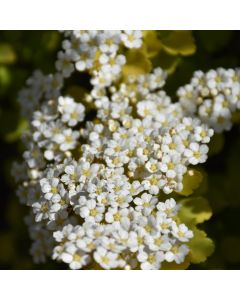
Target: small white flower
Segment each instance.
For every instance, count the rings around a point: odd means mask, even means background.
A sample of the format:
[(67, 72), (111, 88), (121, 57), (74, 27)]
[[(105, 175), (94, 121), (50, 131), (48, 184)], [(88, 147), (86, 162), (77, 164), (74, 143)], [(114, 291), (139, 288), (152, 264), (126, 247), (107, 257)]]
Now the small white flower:
[(82, 251), (77, 249), (75, 245), (71, 244), (69, 245), (68, 245), (64, 251), (61, 256), (62, 261), (66, 263), (68, 263), (70, 268), (75, 270), (76, 269), (80, 269), (84, 266), (88, 264), (90, 261), (90, 257), (86, 253)]
[(40, 180), (41, 189), (44, 194), (44, 198), (48, 200), (51, 200), (56, 202), (60, 200), (59, 189), (59, 181), (61, 181), (57, 178), (53, 178), (47, 179), (48, 178), (44, 178)]
[(124, 33), (121, 34), (121, 39), (124, 44), (127, 48), (137, 48), (141, 47), (142, 43), (142, 32), (138, 30), (125, 30)]
[(145, 241), (150, 250), (155, 251), (160, 251), (158, 250), (164, 251), (168, 251), (170, 250), (172, 245), (171, 244), (168, 236), (166, 235), (161, 235), (161, 233), (159, 232), (157, 232), (153, 235), (148, 235), (145, 237)]
[(129, 216), (129, 209), (127, 208), (119, 209), (116, 207), (112, 208), (110, 207), (105, 215), (105, 219), (107, 223), (115, 223), (120, 224), (118, 223), (125, 224), (126, 226), (130, 223)]
[(193, 232), (190, 230), (188, 228), (185, 224), (176, 225), (176, 223), (173, 223), (172, 226), (172, 232), (173, 236), (177, 238), (178, 240), (182, 242), (186, 242), (193, 237)]
[(172, 217), (176, 215), (178, 211), (179, 207), (176, 203), (176, 202), (173, 198), (169, 198), (171, 199), (168, 199), (164, 202), (159, 202), (157, 206), (157, 209), (161, 212), (165, 213), (168, 217)]
[(96, 262), (97, 262), (105, 269), (113, 269), (117, 268), (120, 262), (118, 256), (118, 254), (110, 251), (108, 251), (104, 248), (102, 247), (98, 247), (96, 251), (95, 251), (93, 255)]
[(99, 222), (103, 219), (104, 206), (97, 205), (96, 201), (94, 200), (87, 200), (85, 204), (85, 205), (80, 208), (80, 216), (86, 220), (84, 221)]
[(85, 110), (84, 106), (80, 103), (76, 103), (72, 98), (68, 97), (59, 97), (58, 102), (58, 109), (61, 113), (62, 114), (62, 118), (61, 118), (63, 122), (68, 124), (68, 126), (72, 127), (76, 125), (79, 122), (83, 121), (85, 114)]
[(72, 129), (64, 129), (62, 133), (57, 134), (54, 139), (54, 141), (60, 145), (59, 147), (61, 151), (65, 151), (64, 152), (71, 149), (74, 149), (77, 143), (77, 139), (79, 138), (80, 134), (78, 131), (72, 131)]
[(141, 261), (141, 269), (146, 270), (156, 270), (160, 269), (161, 263), (164, 259), (165, 257), (163, 252), (162, 251), (154, 252), (147, 252), (143, 250), (142, 250), (138, 253), (137, 258), (140, 263)]
[(166, 176), (170, 178), (174, 178), (178, 175), (183, 175), (186, 171), (187, 170), (181, 160), (181, 156), (179, 154), (175, 153), (173, 154), (165, 154), (159, 164), (160, 166), (160, 170), (165, 173), (166, 173)]
[(189, 145), (189, 149), (186, 149), (184, 153), (186, 157), (187, 157), (190, 164), (195, 165), (199, 163), (202, 163), (206, 161), (207, 159), (208, 146), (204, 145), (200, 145), (197, 143), (192, 143)]
[(189, 253), (189, 249), (187, 245), (178, 245), (176, 244), (175, 246), (174, 244), (170, 250), (166, 252), (165, 256), (165, 260), (168, 262), (172, 262), (174, 261), (178, 264), (182, 263), (185, 259), (186, 255)]
[(160, 163), (156, 160), (152, 158), (150, 158), (148, 162), (147, 162), (145, 166), (147, 170), (151, 173), (154, 173), (160, 170)]
[(207, 125), (203, 124), (200, 126), (198, 126), (194, 128), (194, 138), (195, 138), (197, 142), (205, 143), (209, 143), (210, 142), (210, 138), (212, 137), (214, 133), (213, 129), (209, 129)]
[(138, 211), (144, 211), (142, 212), (146, 215), (149, 215), (151, 213), (155, 206), (158, 200), (157, 197), (154, 197), (150, 194), (144, 193), (141, 195), (141, 199), (140, 197), (136, 197), (133, 202), (137, 205), (135, 209)]

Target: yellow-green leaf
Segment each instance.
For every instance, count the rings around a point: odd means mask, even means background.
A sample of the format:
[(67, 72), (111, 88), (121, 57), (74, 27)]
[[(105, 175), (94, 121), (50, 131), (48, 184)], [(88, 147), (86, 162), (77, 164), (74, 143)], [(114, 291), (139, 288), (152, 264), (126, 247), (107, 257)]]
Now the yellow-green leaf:
[(148, 31), (144, 31), (144, 46), (146, 51), (147, 57), (151, 58), (157, 55), (159, 52), (161, 48), (161, 42), (158, 38), (157, 32), (152, 30), (146, 30)]
[(205, 232), (196, 228), (193, 229), (194, 237), (189, 241), (188, 245), (190, 249), (190, 258), (191, 256), (190, 262), (193, 263), (200, 263), (204, 262), (207, 258), (209, 256), (213, 253), (214, 249), (214, 245), (213, 241), (209, 238), (207, 236)]
[(183, 190), (178, 194), (182, 195), (187, 196), (191, 195), (194, 191), (196, 189), (199, 187), (203, 179), (201, 172), (194, 169), (189, 169), (183, 178)]
[(127, 61), (123, 68), (123, 75), (125, 76), (132, 75), (136, 75), (145, 74), (150, 72), (152, 68), (152, 66), (151, 62), (147, 56), (146, 52), (142, 49), (133, 49), (127, 52)]
[(194, 54), (196, 50), (196, 47), (194, 39), (191, 31), (186, 30), (182, 31), (181, 30), (177, 31), (173, 31), (169, 34), (162, 38), (161, 42), (165, 50), (166, 51), (172, 55), (180, 55), (178, 54), (185, 56)]
[(181, 204), (181, 207), (178, 214), (180, 221), (186, 224), (191, 226), (192, 225), (198, 224), (210, 219), (212, 215), (212, 211), (210, 206), (208, 202), (205, 198), (198, 196), (200, 197), (194, 197), (186, 198), (178, 202)]

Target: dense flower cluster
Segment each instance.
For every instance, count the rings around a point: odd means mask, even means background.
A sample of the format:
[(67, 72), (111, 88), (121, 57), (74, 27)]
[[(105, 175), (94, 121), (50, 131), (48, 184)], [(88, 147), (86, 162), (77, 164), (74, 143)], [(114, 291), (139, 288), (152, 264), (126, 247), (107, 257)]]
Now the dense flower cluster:
[[(142, 31), (74, 31), (64, 33), (63, 50), (59, 52), (56, 64), (57, 73), (44, 76), (39, 70), (27, 81), (28, 87), (19, 94), (23, 112), (30, 120), (30, 130), (25, 134), (24, 139), (27, 149), (24, 153), (24, 164), (15, 164), (13, 172), (16, 178), (20, 182), (18, 192), (21, 202), (32, 208), (27, 220), (33, 244), (31, 252), (36, 262), (45, 261), (46, 255), (69, 264), (71, 269), (76, 269), (99, 266), (105, 269), (160, 269), (162, 262), (182, 263), (189, 252), (188, 241), (193, 237), (193, 233), (178, 217), (179, 206), (171, 196), (166, 200), (166, 194), (183, 190), (183, 177), (189, 166), (203, 163), (207, 160), (208, 144), (215, 130), (227, 129), (228, 116), (233, 110), (232, 102), (237, 108), (236, 93), (238, 86), (235, 79), (238, 73), (232, 70), (209, 71), (205, 76), (201, 71), (195, 74), (190, 85), (180, 88), (178, 92), (181, 101), (173, 103), (163, 90), (167, 74), (159, 67), (149, 74), (133, 76), (121, 81), (122, 65), (126, 63), (123, 48), (139, 48), (142, 43)], [(70, 76), (74, 71), (89, 71), (93, 88), (84, 100), (94, 107), (96, 115), (87, 120), (88, 112), (81, 100), (61, 95), (64, 79)], [(216, 122), (220, 116), (224, 118), (224, 122)]]
[(226, 130), (230, 130), (232, 126), (232, 116), (235, 111), (240, 108), (240, 74), (239, 70), (218, 68), (217, 70), (211, 70), (205, 73), (198, 71), (194, 73), (190, 83), (180, 88), (177, 93), (181, 103), (187, 115), (197, 115), (202, 121), (210, 126), (218, 133)]

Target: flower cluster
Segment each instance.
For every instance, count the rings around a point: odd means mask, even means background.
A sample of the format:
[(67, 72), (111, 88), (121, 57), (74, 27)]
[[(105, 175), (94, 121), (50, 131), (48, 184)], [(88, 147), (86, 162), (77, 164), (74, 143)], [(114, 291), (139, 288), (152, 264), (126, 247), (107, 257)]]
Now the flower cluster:
[(177, 93), (183, 108), (187, 115), (197, 115), (203, 122), (207, 124), (219, 133), (225, 130), (230, 130), (232, 126), (232, 117), (235, 111), (240, 108), (240, 74), (239, 70), (218, 68), (217, 70), (211, 70), (205, 73), (201, 71), (196, 71), (191, 79), (190, 83), (180, 88)]
[(58, 53), (58, 59), (56, 62), (56, 69), (66, 78), (73, 74), (74, 68), (79, 71), (89, 71), (92, 76), (91, 82), (94, 86), (103, 87), (110, 86), (113, 81), (119, 78), (121, 71), (121, 67), (126, 63), (126, 59), (124, 55), (118, 53), (122, 46), (129, 48), (139, 48), (142, 44), (142, 32), (130, 30), (122, 31), (118, 30), (112, 31), (88, 31), (71, 31), (65, 32), (66, 39), (62, 42), (63, 50)]
[[(189, 167), (207, 161), (208, 144), (214, 132), (213, 127), (217, 132), (216, 115), (223, 113), (219, 106), (222, 90), (231, 94), (235, 90), (225, 78), (221, 85), (217, 79), (217, 85), (202, 79), (209, 78), (212, 73), (196, 73), (191, 85), (180, 88), (178, 92), (181, 101), (173, 103), (163, 90), (167, 74), (160, 68), (155, 68), (150, 74), (122, 77), (122, 67), (126, 60), (124, 55), (126, 48), (139, 48), (142, 44), (142, 31), (75, 31), (64, 33), (63, 50), (59, 52), (56, 64), (57, 73), (45, 76), (38, 70), (27, 82), (28, 88), (19, 93), (24, 114), (30, 119), (30, 126), (23, 139), (27, 149), (23, 155), (25, 161), (21, 164), (15, 164), (13, 172), (20, 183), (18, 192), (21, 202), (32, 208), (27, 220), (33, 244), (31, 252), (36, 262), (44, 261), (48, 256), (68, 264), (71, 269), (90, 268), (119, 269), (160, 269), (162, 264), (172, 262), (179, 264), (184, 261), (189, 252), (188, 242), (193, 236), (193, 232), (182, 222), (178, 215), (180, 207), (171, 195), (166, 201), (166, 194), (183, 190), (183, 178)], [(95, 115), (88, 117), (88, 109), (83, 104), (83, 99), (74, 99), (68, 95), (60, 95), (65, 79), (75, 71), (88, 71), (91, 77), (92, 91), (84, 98), (94, 109)], [(209, 113), (213, 114), (215, 119), (210, 117), (204, 118), (202, 112), (210, 101)], [(214, 92), (216, 96), (213, 101), (205, 98)], [(228, 115), (226, 105), (225, 109), (224, 118)], [(202, 93), (208, 89), (205, 85), (209, 85), (207, 94)], [(227, 75), (232, 72), (224, 71)]]

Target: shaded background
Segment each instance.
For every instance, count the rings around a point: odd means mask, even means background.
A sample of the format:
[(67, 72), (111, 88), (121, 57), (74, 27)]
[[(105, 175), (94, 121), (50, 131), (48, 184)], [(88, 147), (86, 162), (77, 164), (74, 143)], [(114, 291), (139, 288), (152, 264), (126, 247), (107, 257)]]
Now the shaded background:
[[(15, 194), (16, 186), (10, 174), (12, 162), (16, 160), (21, 160), (21, 156), (24, 149), (20, 141), (20, 134), (23, 123), (21, 118), (17, 101), (17, 93), (24, 85), (26, 79), (31, 75), (34, 70), (39, 68), (45, 73), (54, 72), (54, 64), (57, 52), (60, 48), (61, 42), (60, 32), (52, 31), (0, 31), (0, 173), (0, 269), (54, 269), (65, 268), (67, 266), (53, 262), (37, 265), (33, 263), (29, 251), (31, 243), (23, 219), (29, 209), (20, 205)], [(205, 195), (209, 201), (213, 210), (213, 217), (201, 226), (215, 242), (215, 253), (204, 263), (190, 266), (190, 269), (240, 269), (240, 178), (239, 174), (240, 164), (240, 134), (239, 125), (235, 125), (231, 131), (220, 136), (215, 143), (215, 152), (203, 166), (207, 174), (208, 188)], [(240, 31), (192, 31), (197, 48), (196, 53), (188, 57), (178, 57), (175, 71), (169, 78), (166, 85), (166, 92), (175, 99), (175, 92), (178, 87), (188, 82), (194, 71), (199, 69), (206, 71), (211, 68), (223, 67), (232, 68), (240, 66)], [(166, 60), (159, 61), (160, 66), (165, 67)]]

